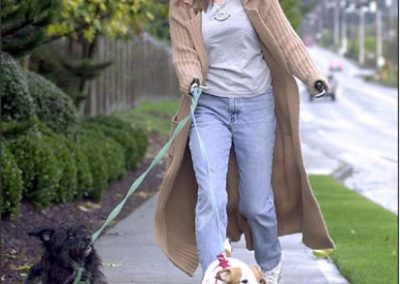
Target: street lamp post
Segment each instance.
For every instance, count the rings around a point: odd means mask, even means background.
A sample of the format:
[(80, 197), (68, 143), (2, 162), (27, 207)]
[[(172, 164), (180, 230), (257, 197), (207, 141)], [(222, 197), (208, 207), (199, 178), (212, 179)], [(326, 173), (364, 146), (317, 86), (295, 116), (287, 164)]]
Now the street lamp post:
[(339, 16), (340, 8), (337, 4), (337, 1), (334, 1), (333, 5), (334, 5), (334, 40), (334, 44), (336, 48), (339, 46)]
[(341, 55), (345, 55), (347, 52), (347, 48), (348, 44), (347, 39), (347, 19), (346, 2), (345, 0), (341, 0), (340, 5), (342, 12), (342, 18), (341, 33), (342, 37), (341, 42), (341, 48), (340, 53)]
[(359, 11), (359, 55), (358, 60), (360, 65), (363, 65), (365, 62), (365, 7), (361, 7)]

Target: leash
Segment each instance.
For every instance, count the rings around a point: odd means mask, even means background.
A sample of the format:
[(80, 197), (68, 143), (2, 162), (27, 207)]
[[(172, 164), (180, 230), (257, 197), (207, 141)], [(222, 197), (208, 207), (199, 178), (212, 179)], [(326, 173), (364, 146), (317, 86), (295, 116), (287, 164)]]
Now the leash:
[(82, 267), (81, 266), (78, 270), (74, 280), (73, 284), (91, 284), (89, 279), (85, 280), (86, 281), (81, 281), (81, 279), (83, 272), (85, 269)]
[[(182, 119), (178, 124), (176, 128), (170, 138), (167, 142), (158, 153), (153, 160), (150, 165), (133, 183), (128, 191), (125, 196), (109, 214), (102, 226), (92, 235), (91, 239), (91, 243), (94, 243), (99, 237), (104, 230), (117, 216), (123, 208), (126, 202), (132, 194), (136, 191), (150, 171), (157, 165), (161, 162), (163, 158), (167, 153), (170, 148), (172, 143), (188, 122), (192, 116), (194, 119), (194, 111), (197, 106), (197, 103), (202, 91), (202, 89), (198, 86), (192, 90), (191, 113)], [(84, 282), (80, 280), (84, 269), (82, 266), (78, 271), (73, 284), (91, 284), (88, 280), (84, 281)], [(202, 147), (202, 155), (205, 154), (204, 144), (201, 141)], [(195, 121), (194, 123), (197, 131), (197, 125)]]
[[(211, 188), (210, 183), (211, 185), (210, 176), (209, 161), (208, 159), (205, 145), (198, 130), (198, 128), (194, 112), (197, 106), (197, 101), (201, 94), (201, 88), (194, 88), (192, 95), (195, 98), (196, 104), (192, 104), (191, 109), (191, 114), (193, 123), (198, 141), (201, 154), (203, 160), (206, 165), (206, 172), (208, 180), (208, 183), (205, 188), (207, 195), (211, 197), (211, 204), (212, 214), (206, 214), (207, 218), (204, 223), (208, 223), (216, 217), (216, 220), (218, 232), (222, 232), (222, 226), (220, 220), (221, 220), (219, 212), (217, 207), (217, 203), (215, 195)], [(219, 247), (220, 252), (224, 252), (224, 244), (225, 238), (218, 234), (220, 249)]]
[[(162, 161), (162, 159), (167, 153), (170, 148), (172, 143), (188, 122), (191, 118), (191, 114), (189, 114), (180, 121), (177, 126), (170, 138), (167, 142), (158, 153), (150, 165), (133, 183), (123, 199), (109, 214), (106, 220), (100, 228), (100, 229), (93, 234), (91, 240), (93, 244), (96, 241), (105, 228), (113, 221), (120, 212), (128, 199), (137, 189), (151, 170)], [(198, 99), (201, 93), (201, 89), (198, 87), (195, 88), (193, 93), (192, 100), (191, 108), (194, 109), (196, 108)]]

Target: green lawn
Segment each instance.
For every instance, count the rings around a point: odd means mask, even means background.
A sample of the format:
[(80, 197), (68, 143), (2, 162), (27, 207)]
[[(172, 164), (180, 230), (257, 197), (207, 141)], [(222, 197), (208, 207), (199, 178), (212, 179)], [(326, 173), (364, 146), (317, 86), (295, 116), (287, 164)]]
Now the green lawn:
[(148, 133), (154, 132), (161, 133), (165, 135), (168, 135), (171, 123), (171, 119), (174, 114), (177, 110), (179, 105), (179, 100), (163, 100), (161, 101), (156, 101), (152, 102), (148, 101), (142, 103), (130, 111), (115, 114), (117, 117), (142, 128)]
[(370, 284), (387, 284), (398, 283), (398, 220), (397, 216), (347, 188), (335, 181), (332, 177), (324, 176), (312, 176), (311, 181), (313, 188), (322, 210), (331, 236), (335, 242), (337, 247), (332, 256), (340, 271), (351, 283)]

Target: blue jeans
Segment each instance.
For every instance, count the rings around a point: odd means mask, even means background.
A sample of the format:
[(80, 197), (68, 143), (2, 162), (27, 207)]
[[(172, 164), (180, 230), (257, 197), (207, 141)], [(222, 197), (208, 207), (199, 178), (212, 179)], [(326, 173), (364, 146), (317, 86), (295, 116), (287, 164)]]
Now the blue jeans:
[[(274, 198), (271, 182), (273, 151), (275, 139), (275, 132), (276, 124), (274, 98), (272, 92), (266, 92), (260, 95), (244, 98), (230, 98), (214, 96), (204, 93), (200, 96), (195, 113), (199, 134), (203, 141), (208, 159), (208, 175), (206, 163), (201, 154), (198, 138), (193, 123), (190, 131), (189, 146), (198, 185), (198, 198), (196, 208), (195, 224), (197, 247), (201, 266), (204, 273), (210, 263), (216, 260), (216, 256), (221, 253), (222, 241), (226, 239), (227, 217), (227, 199), (226, 182), (230, 150), (233, 145), (238, 165), (239, 175), (239, 191), (240, 195), (239, 210), (246, 218), (252, 232), (256, 261), (263, 270), (271, 269), (277, 265), (281, 257), (281, 248), (277, 233), (277, 225)], [(209, 192), (214, 193), (217, 213), (212, 210), (212, 199)]]

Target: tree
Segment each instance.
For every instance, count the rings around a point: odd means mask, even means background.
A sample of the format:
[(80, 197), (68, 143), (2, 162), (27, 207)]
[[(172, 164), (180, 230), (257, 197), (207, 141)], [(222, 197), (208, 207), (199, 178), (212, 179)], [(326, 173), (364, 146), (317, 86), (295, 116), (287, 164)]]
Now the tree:
[(145, 25), (154, 19), (153, 15), (148, 11), (152, 4), (151, 0), (122, 0), (118, 1), (102, 0), (61, 0), (61, 8), (55, 20), (48, 26), (47, 31), (49, 41), (62, 37), (67, 38), (69, 48), (68, 57), (62, 56), (58, 56), (57, 60), (51, 59), (36, 53), (34, 60), (38, 59), (39, 71), (45, 69), (43, 67), (51, 65), (58, 68), (55, 72), (64, 74), (67, 76), (53, 76), (50, 74), (42, 74), (53, 80), (72, 96), (77, 107), (87, 98), (86, 83), (100, 74), (100, 72), (112, 64), (108, 61), (102, 62), (97, 62), (94, 58), (98, 36), (104, 36), (114, 38), (129, 38), (143, 31)]
[(302, 20), (302, 16), (301, 3), (297, 0), (281, 0), (280, 3), (284, 11), (286, 16), (291, 23), (294, 29), (299, 30), (297, 29), (301, 26)]
[(118, 1), (102, 0), (93, 0), (89, 1), (81, 0), (62, 0), (62, 8), (61, 12), (54, 23), (48, 27), (48, 32), (50, 36), (63, 35), (68, 35), (76, 39), (80, 36), (88, 42), (93, 42), (96, 36), (103, 35), (116, 38), (127, 38), (141, 32), (145, 23), (154, 19), (153, 15), (147, 11), (148, 6), (152, 4), (150, 0), (122, 0)]
[(21, 57), (30, 52), (35, 48), (45, 42), (47, 37), (46, 31), (49, 24), (52, 23), (57, 14), (60, 12), (61, 6), (61, 0), (45, 0), (41, 1), (27, 0), (23, 1), (9, 0), (3, 0), (1, 3), (1, 38), (2, 50), (7, 52), (16, 57)]

